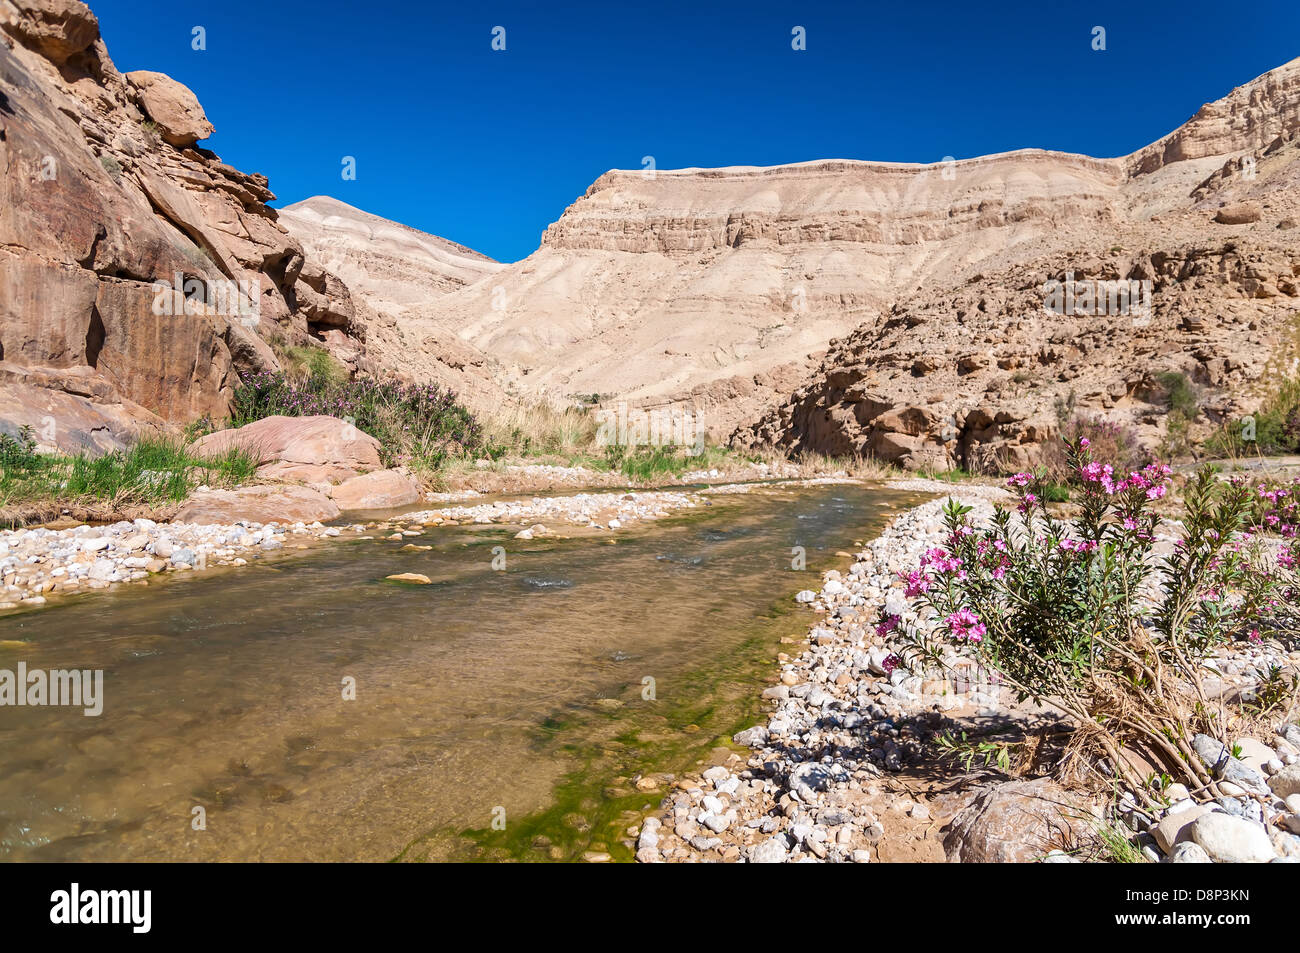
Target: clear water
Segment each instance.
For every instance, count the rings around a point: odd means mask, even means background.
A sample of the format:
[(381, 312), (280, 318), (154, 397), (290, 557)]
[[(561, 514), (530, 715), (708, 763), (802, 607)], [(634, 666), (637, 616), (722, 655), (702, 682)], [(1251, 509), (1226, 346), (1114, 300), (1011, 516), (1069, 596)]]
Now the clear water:
[[(802, 634), (809, 617), (790, 600), (797, 589), (816, 586), (821, 569), (848, 561), (833, 555), (876, 531), (910, 497), (863, 486), (767, 487), (748, 495), (715, 497), (713, 506), (607, 537), (522, 541), (500, 526), (431, 529), (415, 542), (435, 547), (428, 552), (400, 552), (403, 541), (349, 539), (243, 568), (188, 574), (81, 596), (0, 620), (0, 667), (105, 669), (105, 711), (97, 718), (67, 708), (0, 708), (0, 860), (363, 860), (467, 858), (565, 860), (596, 849), (627, 858), (625, 825), (662, 795), (639, 793), (629, 783), (635, 771), (685, 770), (757, 714), (757, 693), (782, 636)], [(384, 580), (394, 572), (423, 572), (433, 585), (401, 586)], [(491, 569), (494, 545), (508, 550), (506, 570)], [(795, 545), (807, 550), (807, 570), (790, 569)], [(356, 700), (343, 699), (345, 678), (356, 679)], [(205, 812), (206, 830), (193, 829), (198, 807)], [(654, 700), (643, 699), (647, 678), (653, 679)]]

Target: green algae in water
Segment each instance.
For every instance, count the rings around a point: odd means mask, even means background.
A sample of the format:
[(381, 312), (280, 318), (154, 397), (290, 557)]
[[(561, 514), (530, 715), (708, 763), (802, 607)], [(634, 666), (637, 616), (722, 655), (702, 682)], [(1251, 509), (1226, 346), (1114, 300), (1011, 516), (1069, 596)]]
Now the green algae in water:
[[(506, 818), (504, 831), (489, 828), (431, 832), (409, 845), (395, 860), (421, 860), (577, 862), (588, 852), (608, 853), (614, 862), (632, 862), (635, 854), (634, 840), (626, 831), (659, 806), (671, 781), (650, 792), (636, 790), (630, 778), (642, 775), (684, 777), (720, 748), (734, 750), (745, 760), (750, 752), (730, 741), (734, 734), (764, 720), (759, 692), (775, 670), (775, 656), (783, 636), (801, 636), (809, 620), (808, 613), (777, 604), (754, 625), (758, 631), (716, 658), (708, 667), (681, 674), (675, 702), (638, 700), (613, 713), (588, 713), (586, 718), (576, 711), (548, 717), (539, 725), (540, 755), (546, 755), (546, 746), (560, 740), (562, 749), (580, 763), (554, 789), (550, 806), (521, 818)], [(585, 732), (590, 737), (566, 743), (556, 735)], [(445, 854), (434, 858), (421, 849), (433, 844), (441, 845)], [(611, 734), (618, 753), (611, 756), (606, 736)], [(578, 827), (573, 818), (582, 817), (588, 822)], [(815, 567), (817, 576), (832, 565)]]
[[(665, 793), (636, 791), (630, 779), (639, 774), (684, 773), (760, 718), (758, 692), (774, 672), (773, 658), (780, 636), (802, 634), (811, 616), (791, 601), (794, 591), (815, 586), (832, 553), (884, 523), (891, 503), (914, 498), (859, 485), (761, 489), (619, 533), (616, 545), (581, 535), (516, 549), (509, 531), (426, 530), (431, 551), (403, 552), (404, 541), (345, 541), (238, 570), (195, 573), (71, 599), (3, 621), (2, 639), (23, 643), (22, 658), (33, 668), (104, 668), (106, 705), (99, 719), (55, 708), (12, 709), (0, 741), (0, 860), (574, 860), (590, 849), (630, 860), (626, 830)], [(434, 586), (383, 586), (386, 575), (410, 571), (438, 580)], [(192, 832), (190, 809), (198, 803), (207, 808), (207, 831)], [(509, 550), (507, 572), (490, 569), (493, 545)], [(809, 569), (792, 572), (790, 549), (805, 546)], [(344, 702), (338, 688), (344, 675), (356, 678), (356, 699)], [(641, 700), (642, 678), (655, 677), (657, 701)], [(507, 807), (505, 831), (492, 831), (493, 809)], [(542, 588), (526, 584), (528, 577), (570, 583)]]

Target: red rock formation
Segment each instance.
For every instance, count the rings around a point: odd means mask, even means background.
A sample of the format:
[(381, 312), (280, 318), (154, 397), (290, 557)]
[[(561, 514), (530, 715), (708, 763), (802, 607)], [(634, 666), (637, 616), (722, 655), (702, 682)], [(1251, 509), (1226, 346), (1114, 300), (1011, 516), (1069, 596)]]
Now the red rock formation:
[[(75, 0), (18, 0), (0, 5), (0, 427), (9, 432), (30, 424), (42, 443), (69, 447), (114, 447), (140, 427), (155, 428), (226, 413), (236, 372), (277, 366), (268, 338), (306, 344), (334, 328), (346, 337), (335, 345), (361, 359), (362, 343), (349, 337), (347, 289), (304, 261), (303, 248), (279, 224), (265, 176), (241, 173), (195, 143), (213, 130), (191, 91), (160, 73), (121, 75), (112, 64), (90, 9)], [(159, 281), (180, 293), (161, 296)]]

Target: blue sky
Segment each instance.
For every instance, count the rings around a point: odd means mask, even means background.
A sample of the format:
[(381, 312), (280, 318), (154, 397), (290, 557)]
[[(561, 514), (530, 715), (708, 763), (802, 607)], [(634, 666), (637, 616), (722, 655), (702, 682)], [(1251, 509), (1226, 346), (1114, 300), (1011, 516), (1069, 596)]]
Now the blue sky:
[[(542, 231), (606, 169), (640, 167), (648, 154), (659, 168), (781, 163), (831, 157), (926, 162), (1034, 146), (1106, 156), (1128, 153), (1184, 123), (1200, 105), (1300, 54), (1300, 4), (1293, 0), (1245, 4), (1097, 2), (772, 2), (768, 0), (565, 3), (296, 0), (90, 0), (117, 67), (164, 71), (194, 89), (218, 132), (205, 144), (239, 169), (267, 173), (282, 205), (322, 193), (512, 262), (536, 250)], [(806, 28), (807, 50), (791, 50), (791, 29)], [(491, 50), (494, 26), (505, 26), (506, 52)], [(1093, 26), (1106, 28), (1106, 51), (1091, 49)], [(343, 156), (356, 157), (356, 180), (341, 179)], [(193, 27), (206, 30), (206, 51), (192, 49)]]

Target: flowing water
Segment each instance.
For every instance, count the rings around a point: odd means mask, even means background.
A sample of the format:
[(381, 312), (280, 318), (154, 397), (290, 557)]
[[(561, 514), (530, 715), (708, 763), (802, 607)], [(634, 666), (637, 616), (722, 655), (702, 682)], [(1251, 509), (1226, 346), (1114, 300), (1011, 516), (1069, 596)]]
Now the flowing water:
[[(501, 526), (430, 529), (417, 541), (432, 551), (400, 551), (406, 541), (347, 539), (247, 567), (178, 575), (77, 597), (0, 620), (0, 669), (103, 669), (105, 702), (98, 718), (70, 708), (0, 707), (0, 860), (200, 860), (577, 859), (590, 850), (628, 858), (626, 827), (663, 795), (635, 790), (635, 772), (687, 770), (756, 716), (760, 684), (772, 674), (779, 638), (803, 633), (810, 616), (791, 602), (795, 590), (817, 586), (820, 570), (848, 562), (834, 553), (868, 537), (912, 497), (863, 486), (765, 487), (746, 495), (713, 497), (713, 505), (607, 536), (526, 541)], [(408, 587), (384, 580), (394, 572), (423, 572), (434, 584)], [(807, 552), (806, 570), (792, 570), (794, 546)], [(491, 567), (497, 546), (507, 551), (504, 571)]]

